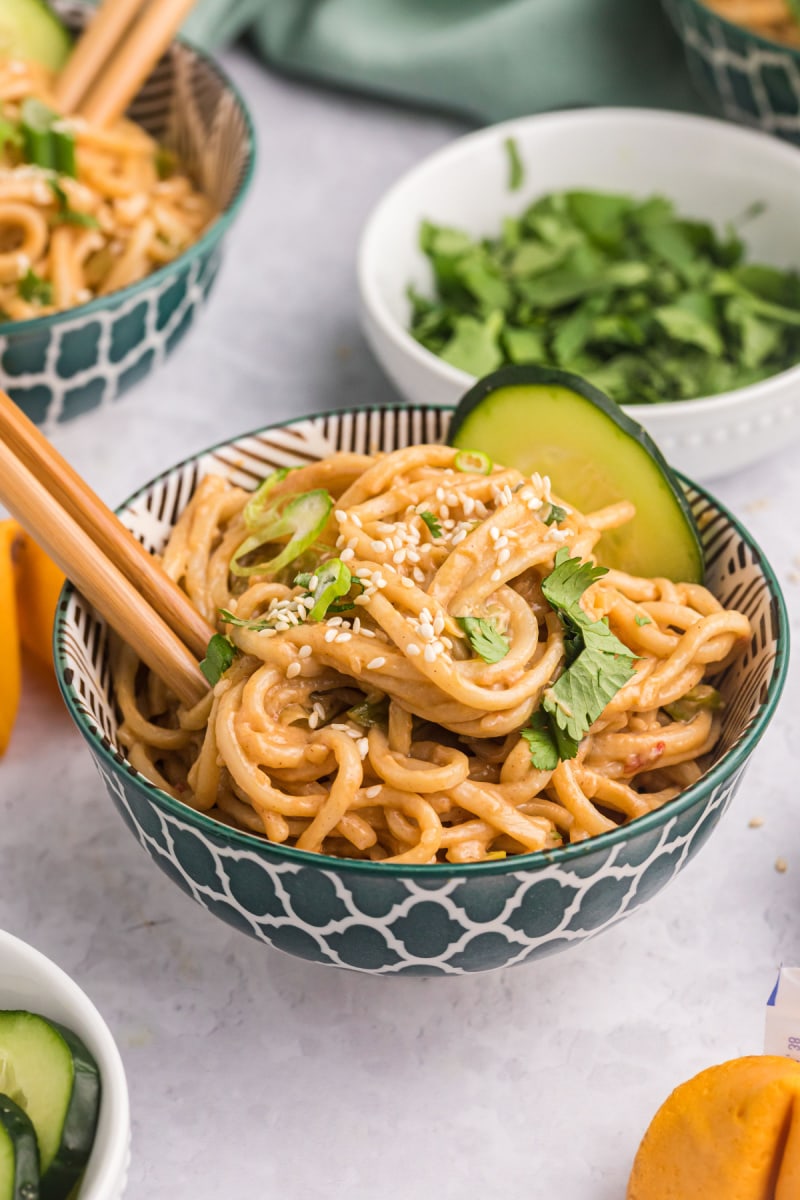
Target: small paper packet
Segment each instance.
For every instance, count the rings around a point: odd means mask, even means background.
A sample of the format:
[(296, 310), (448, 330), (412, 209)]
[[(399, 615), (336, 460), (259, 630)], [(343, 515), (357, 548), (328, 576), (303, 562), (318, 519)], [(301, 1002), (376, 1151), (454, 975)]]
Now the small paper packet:
[(783, 1056), (800, 1062), (800, 967), (782, 967), (766, 1007), (764, 1054)]

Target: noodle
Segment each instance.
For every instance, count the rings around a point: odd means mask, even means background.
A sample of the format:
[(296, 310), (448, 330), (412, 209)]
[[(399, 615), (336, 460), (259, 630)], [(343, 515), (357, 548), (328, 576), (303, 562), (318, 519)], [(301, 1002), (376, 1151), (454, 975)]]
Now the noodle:
[[(67, 309), (133, 284), (180, 255), (200, 237), (215, 215), (211, 205), (143, 128), (124, 119), (108, 129), (94, 129), (79, 118), (62, 118), (52, 127), (74, 139), (77, 178), (23, 161), (22, 148), (11, 139), (0, 145), (0, 320), (25, 320)], [(54, 110), (47, 72), (37, 64), (10, 60), (0, 62), (0, 128), (18, 130), (25, 101), (34, 98)]]
[(704, 0), (706, 6), (734, 24), (743, 26), (766, 39), (800, 48), (800, 26), (788, 0)]
[[(631, 651), (631, 674), (581, 741), (576, 756), (546, 770), (534, 765), (530, 745), (520, 734), (565, 666), (565, 627), (541, 590), (563, 546), (570, 557), (589, 560), (602, 532), (633, 517), (629, 502), (585, 515), (567, 507), (548, 525), (553, 504), (548, 480), (496, 466), (489, 474), (454, 469), (455, 450), (425, 444), (378, 457), (340, 454), (271, 480), (270, 501), (280, 505), (324, 487), (334, 499), (334, 510), (317, 536), (310, 576), (294, 581), (310, 565), (297, 560), (275, 579), (258, 571), (239, 579), (228, 568), (248, 530), (244, 509), (252, 496), (216, 475), (205, 477), (172, 531), (162, 565), (212, 624), (227, 632), (238, 653), (207, 699), (191, 711), (181, 708), (124, 645), (115, 646), (113, 671), (122, 724), (119, 735), (133, 764), (160, 787), (198, 810), (281, 843), (323, 854), (405, 863), (470, 862), (581, 842), (658, 808), (698, 777), (721, 732), (717, 702), (701, 703), (679, 720), (663, 708), (696, 693), (710, 667), (723, 667), (751, 634), (746, 616), (723, 608), (704, 587), (610, 571), (588, 585), (580, 600), (588, 621), (606, 618), (612, 631)], [(320, 620), (310, 619), (315, 581), (325, 562), (345, 563), (362, 590)], [(460, 616), (486, 618), (505, 640), (506, 652), (489, 662), (473, 650)]]

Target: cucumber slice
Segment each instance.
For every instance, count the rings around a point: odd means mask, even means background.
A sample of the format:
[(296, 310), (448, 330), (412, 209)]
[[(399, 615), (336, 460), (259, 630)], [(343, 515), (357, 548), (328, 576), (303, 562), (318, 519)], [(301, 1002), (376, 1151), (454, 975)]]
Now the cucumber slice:
[(55, 14), (43, 0), (3, 0), (0, 4), (0, 58), (17, 58), (33, 60), (56, 72), (62, 68), (72, 49), (72, 37)]
[(41, 1166), (41, 1200), (64, 1200), (88, 1160), (95, 1134), (100, 1102), (100, 1079), (96, 1062), (82, 1041), (71, 1031), (38, 1015), (23, 1011), (0, 1011), (0, 1055), (11, 1063), (16, 1090), (36, 1132)]
[(0, 1094), (0, 1200), (39, 1200), (39, 1156), (35, 1131), (29, 1117), (14, 1101), (4, 1094)]
[(497, 462), (529, 474), (535, 471), (549, 475), (555, 494), (587, 512), (628, 498), (636, 507), (634, 520), (604, 535), (595, 550), (598, 562), (645, 577), (665, 577), (674, 581), (701, 582), (703, 577), (703, 552), (694, 518), (679, 482), (649, 435), (603, 394), (579, 376), (549, 368), (527, 365), (502, 368), (479, 381), (459, 402), (451, 423), (449, 441), (454, 447), (484, 451)]

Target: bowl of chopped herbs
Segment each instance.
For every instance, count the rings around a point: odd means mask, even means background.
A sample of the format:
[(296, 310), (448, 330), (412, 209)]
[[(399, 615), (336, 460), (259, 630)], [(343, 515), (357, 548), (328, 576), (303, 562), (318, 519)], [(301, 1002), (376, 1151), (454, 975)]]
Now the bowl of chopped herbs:
[(753, 131), (708, 118), (644, 110), (595, 109), (546, 114), (504, 123), (459, 139), (407, 173), (382, 199), (364, 229), (359, 254), (359, 280), (363, 326), (372, 348), (401, 394), (412, 403), (453, 404), (478, 377), (506, 364), (533, 363), (577, 373), (605, 392), (650, 432), (673, 465), (702, 480), (727, 474), (784, 448), (800, 434), (800, 232), (795, 215), (800, 186), (800, 158), (791, 147)]

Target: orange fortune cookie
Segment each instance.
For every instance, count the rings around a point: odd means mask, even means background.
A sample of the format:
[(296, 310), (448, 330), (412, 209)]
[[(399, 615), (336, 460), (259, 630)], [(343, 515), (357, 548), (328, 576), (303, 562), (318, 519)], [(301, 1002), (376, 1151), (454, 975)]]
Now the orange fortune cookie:
[(675, 1089), (654, 1117), (640, 1145), (628, 1185), (627, 1200), (800, 1200), (800, 1063), (778, 1056), (742, 1057), (707, 1069)]

